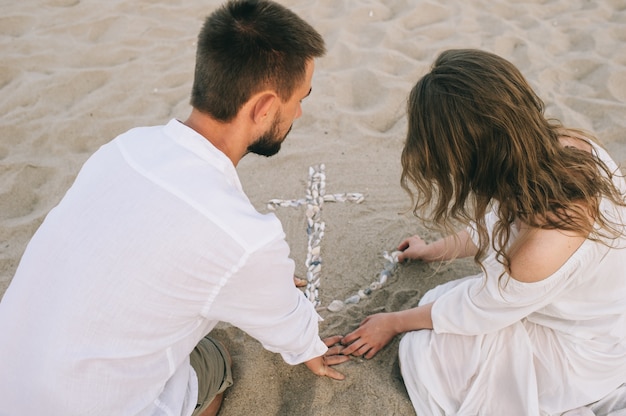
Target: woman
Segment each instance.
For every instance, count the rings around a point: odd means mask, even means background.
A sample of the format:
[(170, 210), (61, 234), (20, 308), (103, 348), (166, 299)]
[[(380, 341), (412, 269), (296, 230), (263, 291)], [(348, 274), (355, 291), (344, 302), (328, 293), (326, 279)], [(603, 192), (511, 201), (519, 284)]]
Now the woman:
[[(562, 127), (558, 122), (544, 118), (544, 106), (518, 70), (503, 58), (479, 50), (449, 50), (440, 55), (429, 72), (413, 87), (408, 104), (409, 131), (402, 155), (402, 186), (411, 194), (416, 216), (431, 221), (451, 235), (429, 245), (416, 235), (401, 242), (399, 260), (445, 261), (473, 255), (482, 273), (445, 284), (428, 292), (414, 309), (373, 315), (364, 320), (359, 328), (344, 338), (345, 353), (371, 358), (398, 333), (404, 333), (399, 352), (403, 377), (417, 415), (555, 415), (593, 403), (611, 394), (622, 397), (626, 378), (626, 285), (625, 182), (611, 158), (589, 135)], [(456, 234), (449, 231), (459, 224), (467, 227)]]

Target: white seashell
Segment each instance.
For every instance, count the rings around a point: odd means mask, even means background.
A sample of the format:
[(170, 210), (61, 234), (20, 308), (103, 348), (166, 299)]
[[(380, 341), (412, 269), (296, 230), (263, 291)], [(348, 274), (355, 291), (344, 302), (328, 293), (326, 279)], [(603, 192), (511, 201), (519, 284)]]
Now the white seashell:
[(358, 295), (354, 295), (348, 298), (343, 302), (346, 304), (355, 304), (359, 302), (361, 298)]
[(385, 284), (388, 278), (388, 274), (387, 273), (383, 271), (380, 275), (379, 278), (379, 282), (381, 286)]
[(342, 310), (345, 306), (344, 302), (343, 302), (340, 300), (334, 300), (328, 305), (327, 309), (332, 312), (338, 312)]
[(321, 248), (318, 244), (318, 246), (312, 247), (310, 252), (312, 256), (319, 256), (320, 254)]
[(366, 298), (367, 296), (367, 295), (364, 290), (359, 290), (358, 292), (358, 296), (362, 299)]
[(374, 282), (370, 284), (369, 287), (372, 290), (376, 290), (380, 288), (381, 286), (382, 285), (378, 282)]

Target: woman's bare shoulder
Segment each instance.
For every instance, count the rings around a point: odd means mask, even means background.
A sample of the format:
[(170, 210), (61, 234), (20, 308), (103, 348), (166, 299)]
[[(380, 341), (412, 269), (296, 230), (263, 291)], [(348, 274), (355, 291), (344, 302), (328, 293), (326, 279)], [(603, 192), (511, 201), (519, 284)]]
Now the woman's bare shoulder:
[(575, 131), (565, 130), (560, 132), (559, 141), (563, 147), (572, 147), (592, 153), (593, 147), (590, 142), (590, 139)]
[(522, 232), (510, 251), (510, 268), (509, 273), (512, 278), (519, 281), (529, 283), (541, 281), (549, 277), (559, 270), (578, 249), (582, 245), (586, 238), (568, 231), (553, 229), (541, 229), (533, 228)]

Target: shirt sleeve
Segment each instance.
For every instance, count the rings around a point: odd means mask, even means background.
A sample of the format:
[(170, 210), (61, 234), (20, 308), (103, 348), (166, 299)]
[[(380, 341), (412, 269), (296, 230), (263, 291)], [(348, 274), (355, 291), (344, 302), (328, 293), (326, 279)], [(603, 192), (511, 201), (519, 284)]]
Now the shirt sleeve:
[(211, 315), (222, 321), (227, 322), (241, 329), (256, 339), (268, 350), (280, 354), (288, 364), (295, 365), (324, 354), (328, 349), (319, 336), (318, 323), (321, 319), (310, 302), (305, 298), (303, 294), (293, 283), (294, 263), (289, 257), (289, 247), (283, 238), (279, 238), (248, 255), (239, 268), (235, 271), (221, 290), (211, 309)]
[(556, 275), (541, 281), (530, 283), (518, 282), (505, 273), (500, 279), (498, 274), (490, 274), (486, 277), (482, 274), (466, 279), (443, 294), (435, 300), (432, 309), (433, 330), (437, 333), (452, 333), (464, 335), (476, 335), (492, 333), (510, 325), (524, 318), (547, 305), (561, 293), (564, 288), (562, 282), (564, 274)]
[[(540, 281), (529, 283), (517, 281), (510, 276), (496, 259), (495, 251), (490, 246), (483, 262), (484, 272), (465, 279), (436, 298), (432, 308), (433, 329), (437, 333), (452, 333), (464, 335), (478, 335), (494, 332), (517, 322), (549, 304), (565, 290), (570, 276), (575, 272), (577, 262), (568, 263), (556, 273)], [(492, 211), (485, 216), (485, 223), (490, 233), (497, 219), (496, 213)], [(467, 228), (472, 240), (479, 244), (474, 223)]]

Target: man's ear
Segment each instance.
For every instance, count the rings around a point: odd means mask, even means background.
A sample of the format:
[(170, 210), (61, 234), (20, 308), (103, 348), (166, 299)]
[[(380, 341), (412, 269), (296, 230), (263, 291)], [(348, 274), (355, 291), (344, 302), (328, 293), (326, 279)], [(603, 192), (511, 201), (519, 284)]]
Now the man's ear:
[(277, 95), (272, 91), (265, 91), (255, 96), (254, 105), (252, 109), (252, 117), (255, 123), (263, 123), (271, 111), (273, 105), (278, 99)]

